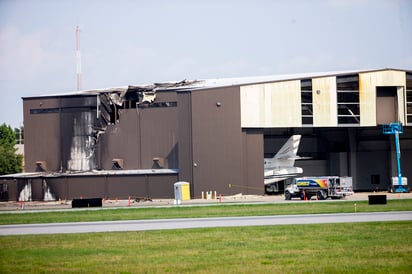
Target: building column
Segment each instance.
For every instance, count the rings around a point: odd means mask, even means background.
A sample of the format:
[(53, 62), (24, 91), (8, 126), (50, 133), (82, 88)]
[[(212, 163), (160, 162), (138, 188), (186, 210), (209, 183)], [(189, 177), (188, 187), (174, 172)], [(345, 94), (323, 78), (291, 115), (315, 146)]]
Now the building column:
[(357, 144), (356, 133), (356, 129), (350, 128), (349, 127), (348, 132), (349, 149), (348, 162), (349, 174), (353, 179), (353, 188), (356, 189), (358, 188), (357, 181)]

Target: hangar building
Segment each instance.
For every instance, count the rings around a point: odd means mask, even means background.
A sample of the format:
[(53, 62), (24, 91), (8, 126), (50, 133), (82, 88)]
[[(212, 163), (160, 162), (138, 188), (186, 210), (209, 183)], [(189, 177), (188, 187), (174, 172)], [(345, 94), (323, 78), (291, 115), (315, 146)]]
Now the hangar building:
[(334, 175), (353, 176), (354, 191), (389, 189), (391, 177), (397, 175), (394, 137), (382, 134), (381, 125), (396, 122), (403, 123), (404, 133), (400, 137), (403, 176), (412, 179), (412, 71), (393, 69), (379, 69), (241, 78), (184, 81), (84, 91), (23, 98), (25, 134), (25, 173), (2, 176), (0, 182), (9, 200), (18, 200), (22, 192), (27, 193), (30, 200), (43, 200), (49, 192), (56, 199), (70, 199), (82, 197), (129, 197), (170, 198), (174, 196), (173, 184), (178, 181), (190, 182), (191, 197), (199, 198), (202, 191), (215, 191), (224, 195), (237, 194), (261, 194), (265, 193), (263, 167), (264, 157), (272, 157), (292, 134), (302, 134), (298, 155), (308, 157), (294, 164), (303, 168), (303, 175), (310, 176)]

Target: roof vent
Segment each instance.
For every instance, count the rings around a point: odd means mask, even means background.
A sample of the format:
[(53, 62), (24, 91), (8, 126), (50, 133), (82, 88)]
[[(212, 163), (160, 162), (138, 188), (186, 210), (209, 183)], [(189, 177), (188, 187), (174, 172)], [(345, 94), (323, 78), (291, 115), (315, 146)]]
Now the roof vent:
[(45, 161), (38, 161), (34, 162), (36, 163), (36, 171), (39, 172), (43, 172), (47, 171), (47, 162)]
[(115, 170), (120, 170), (124, 168), (124, 160), (119, 158), (114, 158), (116, 159), (112, 159), (112, 164), (113, 162), (112, 169)]
[(166, 164), (165, 158), (161, 157), (156, 157), (154, 158), (153, 159), (153, 164), (152, 168), (155, 169), (160, 169), (165, 167), (165, 162)]

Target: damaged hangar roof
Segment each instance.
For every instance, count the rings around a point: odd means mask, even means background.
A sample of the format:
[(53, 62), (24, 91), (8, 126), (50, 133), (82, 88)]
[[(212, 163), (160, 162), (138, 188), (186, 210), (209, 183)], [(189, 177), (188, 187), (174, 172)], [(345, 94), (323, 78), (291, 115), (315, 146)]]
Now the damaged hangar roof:
[(158, 83), (139, 85), (134, 85), (115, 87), (96, 89), (76, 91), (54, 94), (49, 94), (27, 97), (23, 97), (23, 99), (26, 99), (42, 97), (51, 97), (80, 96), (84, 96), (97, 95), (105, 93), (118, 93), (122, 98), (129, 92), (149, 92), (161, 90), (174, 90), (184, 88), (191, 88), (196, 83), (204, 81), (202, 80), (184, 80), (182, 81), (175, 81)]
[(120, 97), (127, 97), (127, 93), (146, 92), (169, 91), (199, 90), (212, 88), (247, 85), (274, 82), (278, 82), (294, 80), (314, 78), (345, 75), (370, 72), (389, 70), (403, 71), (412, 72), (408, 70), (395, 69), (391, 68), (384, 68), (382, 69), (374, 69), (356, 70), (338, 71), (322, 72), (306, 73), (290, 74), (274, 75), (249, 77), (227, 78), (206, 79), (174, 81), (148, 84), (138, 85), (133, 85), (116, 87), (96, 89), (77, 91), (55, 94), (49, 94), (37, 96), (23, 97), (25, 99), (43, 97), (53, 97), (76, 96), (85, 96), (96, 95), (104, 93), (116, 93), (120, 95)]

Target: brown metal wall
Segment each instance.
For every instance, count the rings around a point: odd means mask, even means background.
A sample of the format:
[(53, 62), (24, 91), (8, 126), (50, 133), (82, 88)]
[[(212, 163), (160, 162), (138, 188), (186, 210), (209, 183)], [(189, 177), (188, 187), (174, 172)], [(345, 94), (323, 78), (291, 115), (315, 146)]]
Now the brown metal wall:
[[(177, 139), (177, 107), (154, 107), (156, 108), (123, 109), (119, 110), (119, 121), (114, 125), (109, 125), (104, 133), (100, 137), (96, 151), (96, 169), (111, 169), (113, 164), (111, 159), (120, 158), (124, 160), (124, 169), (153, 168), (153, 158), (165, 158), (165, 168), (178, 168)], [(90, 112), (92, 117), (96, 117), (96, 96), (82, 96), (80, 97), (62, 97), (28, 98), (24, 99), (25, 141), (25, 158), (26, 172), (36, 171), (35, 161), (47, 161), (48, 171), (67, 171), (73, 134), (73, 124), (75, 119), (82, 119), (81, 113)], [(175, 92), (159, 92), (155, 102), (177, 102), (177, 97)], [(59, 112), (30, 114), (30, 110), (53, 109), (59, 109)], [(96, 118), (93, 118), (96, 125)]]
[(2, 201), (17, 201), (18, 199), (18, 182), (16, 179), (10, 178), (6, 178), (8, 179), (2, 179), (0, 180), (0, 184), (6, 184), (7, 186), (7, 192), (9, 193), (3, 193), (2, 198), (3, 198)]
[(140, 168), (141, 166), (139, 154), (140, 148), (140, 140), (138, 132), (139, 124), (138, 113), (136, 109), (128, 109), (120, 111), (120, 122), (115, 125), (109, 125), (106, 130), (101, 136), (99, 141), (97, 153), (97, 164), (99, 169), (112, 169), (112, 159), (116, 158), (120, 158), (124, 160), (124, 169), (133, 169)]
[(177, 141), (178, 143), (177, 134), (178, 134), (177, 107), (169, 107), (167, 108), (155, 108), (141, 109), (140, 131), (141, 143), (141, 161), (142, 165), (141, 168), (152, 168), (153, 164), (153, 158), (160, 157), (165, 159), (165, 168), (177, 168), (178, 166)]
[(178, 94), (178, 118), (179, 122), (178, 126), (179, 134), (178, 136), (179, 140), (178, 150), (179, 160), (179, 180), (189, 182), (192, 190), (191, 195), (193, 195), (193, 169), (192, 144), (192, 136), (191, 132), (192, 126), (192, 119), (191, 96), (191, 92), (183, 92)]
[[(149, 108), (127, 109), (120, 110), (119, 117), (119, 123), (113, 125), (109, 125), (105, 133), (101, 135), (97, 160), (99, 168), (104, 169), (112, 169), (112, 159), (116, 158), (120, 158), (124, 160), (124, 169), (144, 169), (153, 167), (153, 158), (165, 158), (165, 168), (178, 168), (177, 137), (178, 128), (177, 111), (177, 107), (147, 107)], [(162, 92), (157, 95), (156, 102), (177, 102), (176, 92)]]
[(84, 119), (84, 114), (90, 114), (91, 120), (89, 125), (86, 125), (87, 129), (85, 127), (84, 131), (88, 131), (88, 127), (94, 128), (97, 124), (97, 99), (95, 95), (90, 96), (72, 97), (60, 97), (61, 103), (60, 126), (61, 135), (60, 139), (61, 145), (60, 149), (61, 157), (61, 163), (58, 170), (62, 169), (62, 171), (66, 171), (69, 167), (68, 166), (68, 162), (71, 156), (71, 149), (73, 140), (74, 128), (75, 120), (79, 121)]
[[(67, 163), (70, 157), (70, 151), (73, 134), (73, 124), (75, 118), (80, 119), (82, 113), (87, 112), (91, 112), (93, 117), (95, 117), (96, 107), (96, 96), (82, 96), (80, 97), (63, 97), (25, 98), (23, 101), (25, 130), (25, 171), (28, 172), (36, 171), (36, 161), (46, 161), (48, 171), (58, 171), (67, 169)], [(55, 112), (46, 112), (51, 109), (55, 109)], [(39, 113), (30, 113), (34, 111)], [(38, 112), (44, 111), (43, 114)]]
[(60, 160), (61, 156), (60, 149), (61, 144), (60, 123), (60, 113), (40, 114), (30, 114), (30, 109), (36, 109), (59, 108), (60, 103), (57, 98), (40, 98), (38, 99), (27, 99), (23, 100), (24, 118), (25, 140), (24, 151), (25, 155), (24, 159), (26, 172), (32, 172), (36, 170), (36, 161), (47, 161), (48, 169), (55, 171), (60, 169)]
[(164, 175), (161, 174), (157, 175), (152, 177), (154, 178), (147, 177), (148, 183), (148, 191), (146, 197), (157, 198), (174, 198), (174, 185), (178, 180), (178, 175)]
[[(263, 133), (242, 131), (240, 121), (240, 96), (239, 87), (230, 87), (198, 91), (192, 91), (190, 96), (186, 93), (179, 94), (181, 104), (179, 108), (180, 113), (179, 120), (190, 127), (180, 126), (179, 146), (186, 146), (181, 148), (179, 157), (184, 157), (180, 163), (180, 180), (186, 180), (193, 184), (191, 189), (193, 197), (199, 197), (202, 191), (216, 191), (224, 195), (240, 193), (256, 193), (263, 194)], [(250, 160), (255, 161), (255, 164), (247, 165)]]
[(66, 200), (74, 198), (79, 198), (70, 196), (69, 190), (68, 187), (68, 178), (66, 177), (52, 177), (50, 178), (45, 178), (46, 182), (50, 189), (50, 192), (54, 195), (57, 200), (61, 199), (62, 200)]
[[(101, 176), (97, 177), (89, 177), (78, 176), (68, 178), (68, 182), (69, 182), (67, 186), (68, 194), (69, 199), (78, 198), (84, 198), (105, 197), (105, 178)], [(49, 181), (52, 186), (52, 180), (50, 179)]]
[(42, 177), (19, 179), (17, 181), (9, 180), (0, 182), (7, 182), (9, 185), (9, 200), (18, 200), (20, 192), (27, 183), (31, 181), (32, 187), (32, 200), (43, 200), (44, 195), (43, 182), (44, 180), (56, 199), (69, 200), (77, 198), (89, 198), (100, 197), (108, 199), (126, 199), (130, 196), (132, 198), (174, 198), (174, 192), (173, 184), (178, 180), (178, 174), (143, 174), (139, 175), (118, 175), (74, 176), (48, 177)]
[(105, 182), (107, 189), (107, 198), (113, 199), (117, 198), (122, 199), (127, 199), (129, 196), (134, 197), (146, 197), (148, 193), (148, 187), (149, 181), (147, 176), (142, 176), (138, 177), (132, 176), (109, 176), (105, 178)]
[(264, 162), (264, 136), (262, 130), (254, 129), (245, 129), (243, 132), (243, 148), (244, 148), (242, 160), (242, 165), (244, 184), (245, 188), (249, 191), (242, 190), (243, 193), (263, 194), (263, 190), (264, 174), (263, 170)]
[[(160, 107), (132, 108), (119, 110), (119, 121), (114, 125), (109, 125), (104, 133), (100, 137), (96, 151), (96, 167), (100, 169), (112, 169), (112, 159), (121, 157), (124, 161), (124, 169), (153, 168), (153, 158), (160, 157), (165, 159), (165, 168), (178, 168), (177, 135), (178, 129), (177, 106), (167, 107)], [(25, 154), (26, 172), (36, 171), (35, 161), (46, 161), (48, 171), (66, 171), (69, 159), (73, 135), (73, 125), (75, 119), (81, 119), (84, 112), (90, 112), (93, 118), (92, 123), (97, 124), (96, 102), (96, 95), (85, 96), (27, 98), (23, 99), (26, 137), (25, 142)], [(174, 197), (173, 185), (177, 180), (177, 174), (171, 175), (103, 176), (80, 176), (46, 177), (45, 179), (52, 192), (60, 199), (70, 199), (82, 197), (126, 197), (130, 195), (145, 197), (166, 197), (170, 198)], [(11, 199), (18, 198), (19, 192), (29, 180), (32, 184), (33, 200), (43, 200), (43, 178), (19, 179), (15, 190), (11, 195)], [(156, 103), (167, 102), (177, 102), (176, 92), (159, 92), (156, 99)]]

